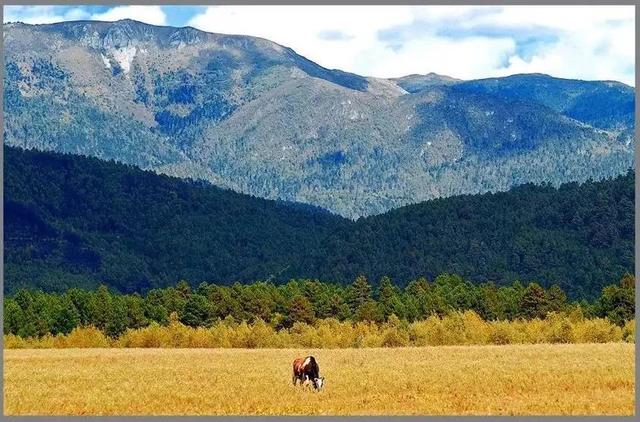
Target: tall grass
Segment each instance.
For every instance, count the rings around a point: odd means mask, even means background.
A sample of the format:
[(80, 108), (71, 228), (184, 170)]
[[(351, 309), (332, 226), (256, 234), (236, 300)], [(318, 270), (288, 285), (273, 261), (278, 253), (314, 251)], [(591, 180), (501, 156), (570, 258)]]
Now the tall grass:
[[(47, 416), (136, 415), (230, 415), (292, 415), (539, 415), (633, 415), (635, 407), (634, 345), (627, 343), (602, 344), (545, 344), (490, 346), (473, 346), (337, 349), (188, 349), (80, 349), (4, 350), (4, 414), (9, 415)], [(291, 363), (297, 356), (312, 354), (318, 359), (321, 373), (326, 379), (326, 386), (318, 394), (291, 383)]]
[(424, 320), (408, 323), (392, 316), (388, 322), (380, 324), (363, 322), (342, 322), (332, 318), (319, 320), (315, 324), (296, 323), (289, 329), (278, 330), (261, 320), (237, 323), (230, 319), (217, 322), (210, 327), (193, 328), (182, 324), (174, 318), (168, 325), (162, 326), (154, 323), (144, 328), (129, 329), (116, 339), (110, 338), (94, 327), (77, 327), (68, 335), (47, 335), (37, 338), (23, 338), (10, 334), (4, 336), (5, 347), (10, 349), (29, 348), (259, 348), (348, 348), (459, 345), (571, 343), (635, 342), (635, 321), (628, 321), (622, 328), (603, 318), (586, 319), (579, 315), (550, 313), (545, 319), (502, 321), (485, 321), (472, 311), (452, 313), (443, 317), (432, 316)]

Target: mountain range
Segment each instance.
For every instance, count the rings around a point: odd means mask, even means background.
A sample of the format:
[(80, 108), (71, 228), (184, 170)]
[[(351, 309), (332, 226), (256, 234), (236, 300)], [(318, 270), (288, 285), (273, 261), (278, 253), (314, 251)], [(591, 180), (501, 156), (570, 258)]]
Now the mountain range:
[(216, 187), (206, 182), (169, 177), (127, 165), (76, 155), (31, 151), (5, 146), (4, 227), (4, 291), (11, 292), (27, 287), (59, 292), (72, 287), (94, 288), (102, 283), (119, 292), (145, 292), (152, 288), (173, 285), (182, 278), (195, 286), (202, 282), (225, 284), (263, 280), (278, 282), (306, 278), (350, 284), (359, 275), (364, 275), (375, 285), (385, 275), (401, 286), (420, 277), (434, 278), (443, 273), (457, 273), (474, 282), (492, 281), (498, 284), (535, 281), (547, 286), (556, 283), (573, 298), (595, 298), (604, 286), (615, 282), (626, 272), (634, 271), (634, 172), (603, 181), (565, 184), (558, 188), (525, 184), (505, 192), (458, 196), (405, 206), (382, 214), (353, 221), (309, 205), (257, 198)]
[(634, 89), (619, 82), (569, 80), (534, 74), (466, 81), (434, 74), (381, 79), (324, 68), (288, 48), (261, 38), (207, 33), (191, 28), (158, 27), (129, 20), (113, 22), (79, 21), (44, 25), (4, 24), (4, 138), (7, 145), (88, 156), (115, 161), (174, 176), (202, 180), (244, 194), (317, 206), (351, 219), (378, 214), (409, 204), (457, 195), (504, 191), (521, 184), (581, 182), (619, 176), (634, 166)]

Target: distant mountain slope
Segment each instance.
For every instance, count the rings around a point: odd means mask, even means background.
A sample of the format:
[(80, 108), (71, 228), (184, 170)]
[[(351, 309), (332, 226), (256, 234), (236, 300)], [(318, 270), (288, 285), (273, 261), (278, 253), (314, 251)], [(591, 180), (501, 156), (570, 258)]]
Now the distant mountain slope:
[(569, 117), (601, 129), (626, 130), (634, 127), (635, 109), (634, 88), (615, 81), (586, 81), (554, 78), (541, 74), (531, 74), (529, 75), (517, 75), (501, 78), (491, 78), (460, 83), (455, 87), (462, 92), (470, 92), (494, 95), (509, 100), (516, 100), (534, 102), (547, 106)]
[(540, 75), (521, 75), (493, 80), (461, 82), (441, 75), (414, 75), (393, 80), (376, 79), (323, 68), (290, 49), (264, 39), (206, 33), (190, 28), (158, 27), (127, 20), (115, 22), (70, 22), (48, 25), (5, 24), (4, 132), (6, 144), (111, 159), (172, 175), (206, 179), (214, 184), (257, 196), (313, 204), (351, 218), (380, 213), (407, 204), (460, 194), (499, 191), (524, 183), (581, 181), (616, 176), (633, 166), (633, 89), (618, 83), (567, 81)]
[(463, 81), (444, 75), (440, 75), (433, 72), (425, 75), (413, 74), (398, 78), (392, 79), (396, 84), (411, 94), (430, 89), (431, 87), (443, 85), (452, 85)]
[(101, 281), (122, 292), (142, 291), (152, 287), (170, 285), (183, 278), (195, 284), (203, 281), (226, 284), (270, 278), (277, 281), (314, 276), (326, 281), (352, 282), (356, 274), (365, 274), (375, 283), (385, 274), (401, 285), (419, 276), (433, 277), (443, 272), (459, 273), (474, 281), (536, 280), (545, 285), (557, 283), (574, 297), (591, 297), (599, 294), (601, 287), (619, 279), (624, 272), (634, 270), (634, 173), (605, 181), (563, 185), (560, 189), (527, 185), (503, 193), (463, 196), (424, 202), (354, 222), (306, 205), (269, 201), (220, 189), (203, 182), (193, 182), (146, 172), (134, 167), (84, 157), (4, 148), (5, 178), (4, 192), (5, 292), (28, 286), (60, 291), (71, 286), (93, 287)]

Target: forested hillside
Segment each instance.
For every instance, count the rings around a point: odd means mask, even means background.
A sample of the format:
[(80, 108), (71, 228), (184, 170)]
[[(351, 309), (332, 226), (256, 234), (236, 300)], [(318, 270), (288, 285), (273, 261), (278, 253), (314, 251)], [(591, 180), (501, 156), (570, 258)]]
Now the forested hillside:
[(401, 286), (422, 276), (432, 279), (442, 273), (456, 273), (473, 282), (493, 281), (499, 284), (510, 284), (513, 280), (536, 281), (545, 286), (557, 283), (571, 298), (596, 297), (602, 288), (634, 269), (634, 172), (606, 181), (564, 185), (560, 187), (525, 185), (503, 193), (463, 196), (424, 202), (353, 222), (314, 207), (260, 199), (223, 190), (205, 183), (167, 177), (124, 165), (85, 157), (30, 151), (5, 147), (4, 225), (5, 231), (5, 292), (29, 286), (57, 292), (72, 287), (94, 288), (101, 282), (119, 292), (145, 292), (151, 288), (171, 285), (184, 278), (193, 285), (206, 281), (224, 285), (261, 280), (283, 282), (293, 278), (317, 278), (324, 281), (349, 283), (362, 273), (375, 285), (385, 275)]
[(363, 219), (336, 232), (323, 242), (316, 256), (313, 275), (325, 279), (352, 279), (360, 273), (374, 279), (387, 275), (400, 282), (425, 275), (430, 279), (444, 272), (454, 272), (477, 282), (491, 281), (537, 280), (547, 283), (557, 283), (573, 297), (593, 297), (605, 283), (618, 279), (626, 271), (632, 272), (634, 267), (634, 193), (635, 173), (631, 172), (609, 181), (564, 184), (558, 189), (551, 186), (524, 185), (502, 193), (461, 196), (434, 200), (393, 210), (383, 215)]
[(462, 92), (493, 95), (505, 99), (539, 103), (577, 120), (602, 129), (632, 130), (634, 126), (635, 103), (633, 96), (634, 91), (632, 87), (615, 81), (605, 81), (601, 82), (552, 78), (542, 74), (530, 74), (526, 75), (514, 75), (502, 78), (491, 78), (464, 82), (456, 85), (456, 89)]
[(134, 292), (171, 284), (182, 278), (193, 281), (216, 280), (226, 283), (279, 276), (306, 251), (316, 249), (323, 238), (349, 221), (310, 206), (260, 199), (217, 188), (203, 182), (189, 181), (143, 171), (134, 167), (84, 157), (22, 150), (5, 147), (4, 223), (5, 235), (5, 292), (28, 286), (40, 287), (46, 290), (60, 290), (75, 286), (96, 287), (101, 281), (121, 292)]

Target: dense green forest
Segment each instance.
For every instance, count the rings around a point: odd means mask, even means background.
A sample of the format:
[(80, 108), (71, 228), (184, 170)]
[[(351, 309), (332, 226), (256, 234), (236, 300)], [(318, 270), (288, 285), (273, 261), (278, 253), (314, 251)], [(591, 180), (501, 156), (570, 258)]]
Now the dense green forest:
[(120, 292), (140, 292), (156, 287), (174, 284), (179, 280), (232, 282), (274, 277), (298, 260), (301, 252), (317, 249), (321, 240), (349, 221), (307, 205), (286, 203), (261, 199), (214, 187), (207, 183), (180, 179), (143, 171), (135, 167), (85, 157), (22, 150), (5, 146), (4, 224), (5, 236), (5, 292), (24, 287), (39, 287), (49, 291), (59, 291), (72, 287), (96, 288), (101, 282)]
[(213, 187), (207, 183), (167, 177), (125, 165), (78, 156), (22, 150), (5, 146), (4, 224), (5, 234), (5, 291), (10, 293), (26, 287), (60, 292), (72, 287), (95, 288), (102, 283), (118, 293), (146, 292), (154, 288), (169, 286), (184, 278), (194, 287), (203, 281), (223, 285), (260, 280), (282, 283), (292, 279), (309, 278), (345, 284), (363, 274), (376, 285), (381, 278), (388, 275), (399, 288), (420, 277), (432, 279), (443, 273), (456, 273), (474, 283), (489, 282), (504, 286), (518, 280), (535, 281), (546, 287), (556, 283), (572, 298), (594, 299), (603, 287), (634, 269), (634, 172), (606, 181), (567, 184), (560, 187), (524, 185), (502, 193), (451, 197), (403, 207), (381, 215), (351, 221), (311, 206), (260, 199)]
[(318, 319), (334, 318), (340, 320), (377, 322), (382, 323), (391, 319), (409, 321), (423, 320), (432, 315), (445, 316), (452, 312), (471, 310), (487, 321), (544, 318), (551, 312), (558, 313), (576, 311), (587, 317), (603, 317), (620, 326), (634, 318), (635, 278), (627, 273), (618, 283), (605, 287), (598, 298), (592, 302), (569, 302), (563, 289), (555, 285), (546, 289), (535, 283), (524, 284), (516, 282), (511, 285), (499, 287), (492, 283), (474, 284), (457, 275), (443, 274), (431, 282), (423, 278), (411, 281), (404, 289), (398, 288), (385, 276), (375, 289), (364, 276), (359, 276), (348, 286), (311, 280), (293, 280), (281, 285), (264, 282), (226, 286), (203, 283), (193, 290), (184, 280), (173, 287), (151, 290), (144, 296), (138, 294), (124, 295), (111, 293), (105, 285), (93, 291), (75, 288), (62, 293), (46, 293), (34, 290), (22, 290), (4, 299), (4, 333), (27, 337), (41, 336), (47, 334), (68, 334), (77, 326), (93, 326), (112, 337), (117, 337), (128, 328), (142, 328), (154, 322), (164, 326), (173, 318), (190, 327), (210, 326), (221, 320), (233, 321), (266, 322), (276, 329), (289, 328), (298, 322), (312, 324)]
[(309, 276), (329, 280), (352, 279), (360, 273), (374, 280), (387, 275), (395, 280), (404, 281), (423, 276), (431, 278), (445, 272), (454, 272), (477, 282), (494, 281), (507, 284), (516, 280), (535, 280), (546, 284), (557, 283), (572, 297), (594, 297), (604, 285), (634, 270), (634, 198), (635, 174), (630, 172), (624, 176), (600, 182), (570, 183), (557, 187), (526, 184), (506, 192), (461, 196), (434, 200), (393, 210), (381, 215), (358, 220), (354, 225), (339, 229), (322, 242), (310, 266), (314, 270)]

